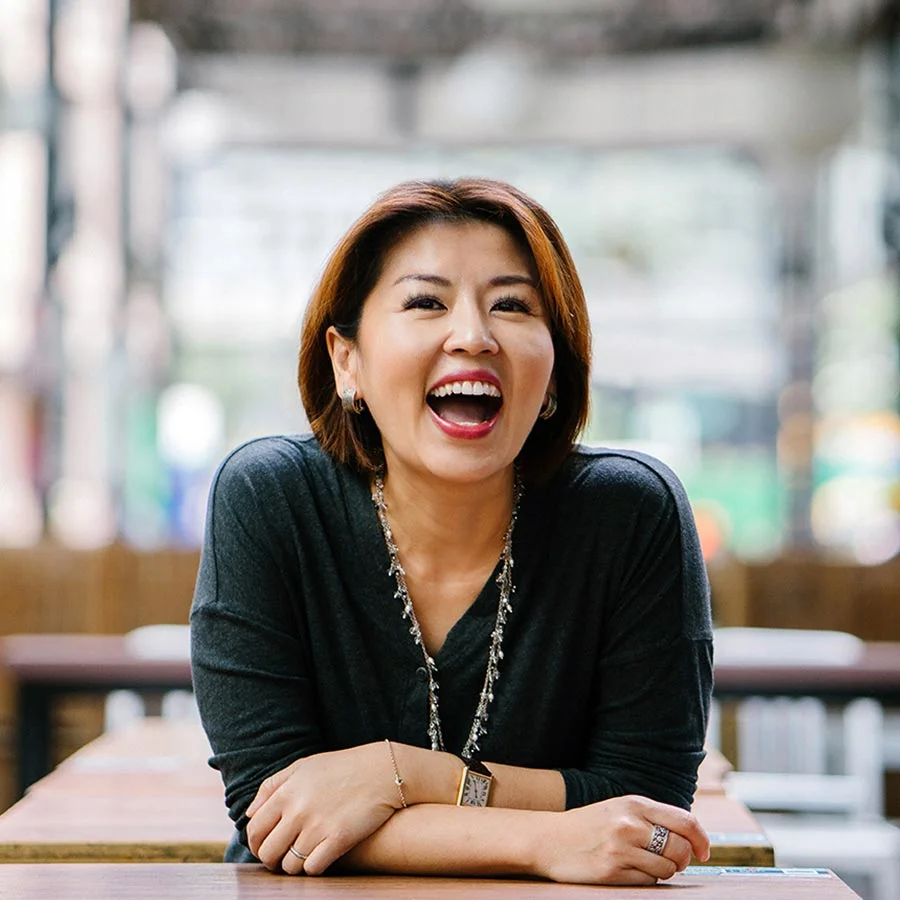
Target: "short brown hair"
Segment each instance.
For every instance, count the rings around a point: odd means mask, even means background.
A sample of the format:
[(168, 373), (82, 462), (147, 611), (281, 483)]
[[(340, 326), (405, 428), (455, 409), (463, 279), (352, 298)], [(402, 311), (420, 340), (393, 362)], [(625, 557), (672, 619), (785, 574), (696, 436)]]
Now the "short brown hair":
[(517, 459), (524, 478), (538, 482), (550, 476), (570, 451), (589, 414), (590, 324), (583, 290), (567, 245), (553, 219), (539, 204), (509, 184), (488, 179), (464, 178), (452, 181), (409, 181), (388, 190), (353, 224), (332, 253), (307, 308), (302, 331), (298, 372), (299, 390), (312, 430), (323, 448), (337, 460), (359, 471), (377, 470), (384, 462), (380, 435), (368, 411), (358, 415), (344, 412), (337, 392), (326, 342), (326, 332), (332, 325), (344, 337), (355, 341), (364, 303), (377, 282), (387, 253), (405, 236), (427, 223), (477, 221), (495, 224), (507, 231), (533, 263), (549, 320), (555, 356), (554, 367), (558, 404), (556, 415), (536, 422)]

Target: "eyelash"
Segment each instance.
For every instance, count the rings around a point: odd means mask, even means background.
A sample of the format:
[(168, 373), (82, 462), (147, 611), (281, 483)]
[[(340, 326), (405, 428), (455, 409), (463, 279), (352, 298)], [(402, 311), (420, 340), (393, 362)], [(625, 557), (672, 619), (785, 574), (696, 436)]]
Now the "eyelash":
[(411, 295), (403, 303), (403, 310), (416, 309), (434, 310), (439, 306), (443, 306), (442, 302), (436, 297), (429, 295)]
[[(515, 296), (503, 296), (492, 302), (492, 310), (503, 312), (531, 313), (531, 306), (527, 301)], [(430, 295), (412, 295), (405, 300), (402, 308), (406, 310), (419, 309), (430, 311), (444, 306), (443, 302), (437, 297)]]
[(531, 305), (526, 301), (516, 296), (505, 296), (497, 299), (492, 306), (493, 309), (497, 309), (499, 305), (504, 304), (508, 307), (513, 307), (499, 310), (505, 312), (513, 312), (526, 313), (530, 314), (532, 311)]

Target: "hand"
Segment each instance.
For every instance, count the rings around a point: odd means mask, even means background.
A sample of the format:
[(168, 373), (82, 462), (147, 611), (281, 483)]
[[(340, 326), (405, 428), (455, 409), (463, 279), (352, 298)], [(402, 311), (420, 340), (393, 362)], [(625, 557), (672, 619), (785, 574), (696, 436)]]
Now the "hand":
[[(709, 858), (709, 839), (695, 817), (684, 810), (639, 796), (626, 796), (551, 815), (548, 831), (537, 836), (537, 874), (555, 881), (612, 885), (653, 885), (657, 880), (670, 878), (689, 864), (692, 853), (699, 861)], [(655, 823), (670, 830), (663, 854), (658, 855), (646, 850)]]
[[(271, 870), (280, 869), (289, 874), (321, 874), (337, 859), (379, 828), (394, 812), (399, 800), (387, 750), (383, 741), (343, 750), (323, 753), (298, 760), (264, 781), (247, 811), (250, 821), (247, 827), (248, 844), (252, 852)], [(288, 851), (291, 846), (308, 858), (301, 860)]]

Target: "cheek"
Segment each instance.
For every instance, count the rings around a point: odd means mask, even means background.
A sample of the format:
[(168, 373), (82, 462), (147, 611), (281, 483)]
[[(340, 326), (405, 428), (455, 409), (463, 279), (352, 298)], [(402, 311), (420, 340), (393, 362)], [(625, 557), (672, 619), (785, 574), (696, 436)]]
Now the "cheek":
[(552, 374), (555, 358), (553, 343), (549, 331), (543, 331), (535, 336), (523, 348), (523, 358), (527, 360), (529, 374), (536, 381), (540, 381), (543, 387)]
[(373, 341), (356, 357), (360, 384), (365, 393), (374, 398), (381, 397), (389, 408), (395, 406), (407, 395), (421, 395), (425, 379), (425, 373), (430, 362), (430, 356), (418, 345), (393, 339), (385, 334), (380, 341)]

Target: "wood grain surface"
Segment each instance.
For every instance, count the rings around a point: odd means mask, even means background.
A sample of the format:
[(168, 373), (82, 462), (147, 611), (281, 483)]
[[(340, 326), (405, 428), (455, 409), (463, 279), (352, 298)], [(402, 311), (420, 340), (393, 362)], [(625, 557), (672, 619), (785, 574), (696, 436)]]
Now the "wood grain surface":
[(188, 864), (177, 866), (147, 864), (13, 865), (0, 866), (0, 896), (26, 900), (105, 900), (109, 899), (152, 900), (163, 897), (177, 897), (181, 900), (355, 900), (366, 898), (390, 900), (477, 900), (645, 900), (662, 897), (683, 900), (859, 900), (858, 895), (827, 870), (805, 870), (811, 874), (800, 874), (800, 870), (784, 870), (774, 873), (714, 869), (690, 870), (652, 889), (585, 886), (505, 879), (467, 879), (366, 876), (306, 878), (275, 875), (257, 866)]

